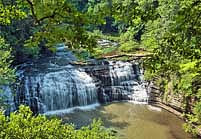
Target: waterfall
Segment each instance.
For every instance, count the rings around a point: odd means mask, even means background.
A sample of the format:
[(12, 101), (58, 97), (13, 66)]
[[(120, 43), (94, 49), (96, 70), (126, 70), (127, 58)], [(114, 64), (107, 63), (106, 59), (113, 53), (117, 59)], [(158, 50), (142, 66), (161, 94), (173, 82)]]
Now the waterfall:
[(16, 96), (17, 100), (21, 101), (17, 103), (20, 104), (21, 103), (30, 105), (34, 110), (43, 113), (43, 112), (57, 110), (69, 108), (77, 106), (83, 106), (95, 103), (98, 101), (97, 98), (97, 93), (95, 83), (93, 82), (93, 78), (80, 69), (77, 69), (70, 65), (67, 66), (61, 70), (57, 71), (53, 71), (46, 73), (42, 73), (34, 74), (34, 76), (30, 75), (25, 76), (24, 80), (24, 84), (18, 88), (18, 95)]
[[(128, 62), (114, 61), (116, 62), (109, 61), (108, 68), (109, 69), (102, 73), (103, 69), (95, 69), (96, 77), (100, 79), (102, 82), (101, 81), (102, 86), (99, 90), (99, 100), (103, 103), (115, 101), (128, 100), (139, 103), (148, 103), (148, 95), (146, 87), (142, 77), (143, 75), (139, 68), (139, 64), (135, 63), (133, 64)], [(108, 83), (108, 79), (109, 77), (109, 81)]]
[(12, 91), (9, 88), (5, 89), (4, 93), (9, 94), (7, 101), (11, 106), (10, 110), (12, 111), (17, 108), (20, 104), (24, 104), (29, 105), (34, 113), (54, 113), (53, 111), (61, 112), (65, 109), (71, 110), (75, 108), (80, 108), (80, 106), (89, 106), (87, 105), (95, 106), (99, 103), (106, 103), (114, 101), (120, 101), (125, 100), (129, 101), (147, 103), (148, 99), (148, 95), (145, 84), (143, 81), (142, 76), (143, 76), (138, 63), (134, 63), (117, 61), (96, 61), (95, 64), (90, 65), (86, 66), (80, 66), (72, 65), (71, 62), (77, 60), (69, 51), (64, 51), (65, 47), (58, 47), (58, 51), (55, 56), (51, 57), (47, 57), (40, 60), (34, 63), (23, 66), (24, 67), (17, 72), (19, 77), (18, 82), (15, 87), (15, 91), (14, 95), (10, 95)]

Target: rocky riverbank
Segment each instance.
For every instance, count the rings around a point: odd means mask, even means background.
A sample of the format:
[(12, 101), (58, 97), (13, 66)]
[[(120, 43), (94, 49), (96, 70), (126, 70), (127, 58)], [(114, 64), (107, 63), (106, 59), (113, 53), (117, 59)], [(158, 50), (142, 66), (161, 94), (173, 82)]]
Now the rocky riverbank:
[[(182, 102), (183, 102), (183, 98), (184, 97), (173, 94), (169, 94), (167, 97), (169, 98), (165, 100), (163, 98), (163, 94), (161, 90), (157, 87), (155, 85), (151, 84), (150, 87), (149, 100), (149, 104), (154, 106), (162, 108), (174, 114), (181, 119), (186, 120), (183, 116), (183, 114), (185, 111), (185, 110), (184, 106)], [(198, 129), (198, 133), (201, 138), (201, 129)]]

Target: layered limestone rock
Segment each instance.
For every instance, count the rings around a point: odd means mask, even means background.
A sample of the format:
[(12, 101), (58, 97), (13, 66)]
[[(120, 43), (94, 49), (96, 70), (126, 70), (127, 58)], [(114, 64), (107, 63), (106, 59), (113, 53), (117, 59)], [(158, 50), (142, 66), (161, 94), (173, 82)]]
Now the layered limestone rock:
[(78, 65), (69, 64), (76, 60), (76, 59), (71, 52), (65, 50), (66, 48), (61, 45), (54, 56), (44, 57), (35, 61), (31, 63), (27, 63), (19, 66), (17, 74), (18, 76), (18, 83), (13, 88), (11, 92), (11, 88), (8, 94), (14, 94), (9, 96), (8, 95), (9, 104), (12, 104), (9, 110), (14, 110), (21, 104), (25, 104), (30, 106), (34, 113), (44, 113), (48, 111), (54, 111), (59, 110), (66, 109), (79, 106), (84, 106), (96, 103), (105, 103), (114, 101), (129, 100), (140, 102), (148, 102), (148, 97), (146, 85), (143, 80), (143, 74), (139, 67), (139, 63), (133, 63), (117, 61), (99, 60), (91, 60), (90, 64), (84, 66)]

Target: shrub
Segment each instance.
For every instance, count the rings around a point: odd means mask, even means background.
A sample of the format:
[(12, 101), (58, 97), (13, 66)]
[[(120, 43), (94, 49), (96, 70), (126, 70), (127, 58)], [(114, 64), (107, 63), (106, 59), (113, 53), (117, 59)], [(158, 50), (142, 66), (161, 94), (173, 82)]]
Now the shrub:
[(129, 42), (122, 43), (120, 47), (119, 48), (120, 51), (123, 52), (131, 52), (141, 47), (140, 46), (138, 43), (137, 43), (133, 41), (127, 41)]
[(98, 121), (94, 120), (92, 124), (86, 127), (82, 127), (81, 129), (77, 130), (74, 129), (73, 125), (61, 124), (61, 120), (55, 119), (48, 119), (43, 115), (33, 116), (33, 114), (29, 108), (30, 107), (20, 106), (19, 111), (10, 114), (10, 116), (5, 116), (1, 110), (0, 115), (0, 138), (5, 139), (113, 139), (114, 137), (111, 133), (111, 132), (104, 128), (102, 125), (101, 121), (99, 119)]

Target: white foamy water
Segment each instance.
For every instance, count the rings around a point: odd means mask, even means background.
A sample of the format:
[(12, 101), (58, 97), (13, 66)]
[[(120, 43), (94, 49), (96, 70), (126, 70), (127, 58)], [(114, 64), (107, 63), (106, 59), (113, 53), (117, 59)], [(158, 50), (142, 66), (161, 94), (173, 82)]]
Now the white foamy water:
[(149, 103), (147, 102), (143, 102), (131, 100), (132, 101), (128, 101), (129, 103), (138, 104), (142, 104), (147, 105)]
[(163, 110), (161, 108), (150, 105), (147, 106), (150, 111), (156, 111), (161, 112)]
[(93, 104), (84, 106), (79, 106), (66, 109), (61, 110), (49, 111), (45, 112), (44, 115), (61, 115), (69, 113), (72, 113), (76, 110), (80, 110), (87, 111), (97, 109), (95, 108), (101, 105), (98, 103)]

